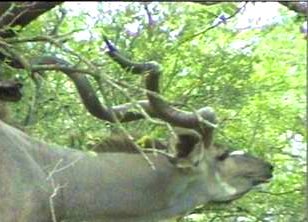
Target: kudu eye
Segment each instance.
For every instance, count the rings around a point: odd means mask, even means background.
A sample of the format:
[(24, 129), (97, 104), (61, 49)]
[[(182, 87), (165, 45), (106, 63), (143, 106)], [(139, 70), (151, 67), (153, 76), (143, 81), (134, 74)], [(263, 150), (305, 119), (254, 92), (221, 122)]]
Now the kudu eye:
[(222, 161), (226, 159), (229, 155), (229, 152), (226, 151), (224, 152), (216, 157), (216, 158), (218, 161)]

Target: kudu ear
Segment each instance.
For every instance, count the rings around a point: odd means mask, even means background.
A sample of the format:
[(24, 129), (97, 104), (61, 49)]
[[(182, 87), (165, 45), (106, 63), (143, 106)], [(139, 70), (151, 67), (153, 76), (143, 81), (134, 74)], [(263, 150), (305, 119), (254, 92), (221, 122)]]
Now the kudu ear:
[(198, 166), (198, 165), (203, 158), (204, 154), (204, 150), (201, 137), (196, 131), (192, 130), (176, 130), (177, 132), (177, 138), (175, 142), (174, 143), (173, 142), (176, 153), (175, 157), (170, 161), (179, 168), (192, 168)]

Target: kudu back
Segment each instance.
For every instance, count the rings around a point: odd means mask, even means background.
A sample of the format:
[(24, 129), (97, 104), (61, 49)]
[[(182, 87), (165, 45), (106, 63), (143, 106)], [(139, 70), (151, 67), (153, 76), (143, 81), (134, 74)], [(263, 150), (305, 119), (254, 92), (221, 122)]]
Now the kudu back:
[[(216, 125), (216, 119), (214, 111), (209, 108), (204, 108), (191, 112), (179, 110), (171, 106), (159, 96), (159, 78), (162, 72), (159, 66), (154, 63), (135, 63), (125, 57), (105, 38), (110, 57), (123, 68), (134, 74), (145, 74), (146, 93), (148, 100), (110, 107), (100, 104), (95, 91), (85, 75), (62, 59), (54, 57), (41, 57), (32, 65), (58, 65), (57, 71), (64, 73), (73, 81), (86, 108), (94, 117), (114, 123), (134, 121), (145, 117), (141, 113), (135, 112), (139, 107), (151, 117), (160, 119), (175, 126), (187, 129), (177, 131), (176, 139), (167, 146), (170, 153), (161, 152), (147, 153), (145, 157), (138, 152), (85, 152), (45, 143), (31, 137), (17, 129), (0, 121), (0, 222), (56, 222), (65, 221), (80, 222), (84, 221), (123, 222), (155, 222), (172, 219), (187, 214), (197, 206), (215, 202), (227, 202), (239, 198), (258, 184), (266, 182), (272, 177), (272, 166), (261, 159), (238, 152), (229, 152), (218, 146), (213, 145), (213, 132)], [(123, 142), (113, 141), (105, 142), (106, 150), (114, 150), (119, 146), (122, 151), (133, 145), (129, 138)], [(31, 66), (26, 68), (31, 70)]]

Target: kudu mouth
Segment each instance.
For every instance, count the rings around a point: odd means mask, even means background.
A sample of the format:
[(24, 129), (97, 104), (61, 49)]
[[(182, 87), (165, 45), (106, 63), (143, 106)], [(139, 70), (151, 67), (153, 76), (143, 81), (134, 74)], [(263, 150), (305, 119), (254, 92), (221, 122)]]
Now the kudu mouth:
[(271, 181), (272, 175), (271, 176), (261, 177), (253, 180), (253, 182), (252, 182), (254, 186), (264, 183), (269, 183)]
[(265, 169), (266, 167), (265, 173), (261, 175), (257, 176), (247, 176), (250, 177), (254, 177), (253, 182), (252, 182), (254, 186), (264, 183), (269, 183), (271, 180), (273, 176), (273, 169), (274, 169), (273, 165), (272, 165), (268, 163), (267, 162)]
[[(258, 187), (258, 185), (261, 185), (262, 187), (262, 184), (269, 183), (271, 180), (273, 176), (273, 167), (271, 164), (267, 163), (265, 171), (262, 175), (257, 175), (253, 174), (244, 176), (252, 181), (252, 186), (254, 187)], [(230, 200), (230, 201), (224, 201), (227, 203), (233, 200), (240, 198), (243, 195), (249, 191), (247, 190), (244, 191), (239, 193), (238, 193), (234, 195), (233, 196)]]

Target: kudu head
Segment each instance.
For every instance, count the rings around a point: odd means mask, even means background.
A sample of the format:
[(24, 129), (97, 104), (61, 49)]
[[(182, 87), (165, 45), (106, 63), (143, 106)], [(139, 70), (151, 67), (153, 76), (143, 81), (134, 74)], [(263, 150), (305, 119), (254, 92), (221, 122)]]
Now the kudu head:
[(201, 134), (194, 130), (182, 130), (177, 132), (177, 138), (174, 143), (176, 153), (175, 158), (170, 160), (176, 167), (182, 169), (187, 172), (195, 172), (199, 173), (200, 179), (204, 180), (204, 184), (208, 187), (208, 191), (212, 193), (212, 202), (224, 202), (236, 199), (240, 197), (256, 185), (268, 182), (272, 176), (273, 166), (267, 162), (259, 158), (250, 155), (238, 150), (231, 150), (219, 144), (209, 144), (208, 141), (204, 141), (204, 138)]

